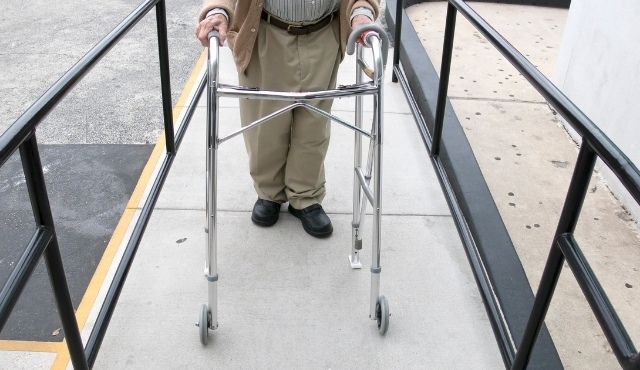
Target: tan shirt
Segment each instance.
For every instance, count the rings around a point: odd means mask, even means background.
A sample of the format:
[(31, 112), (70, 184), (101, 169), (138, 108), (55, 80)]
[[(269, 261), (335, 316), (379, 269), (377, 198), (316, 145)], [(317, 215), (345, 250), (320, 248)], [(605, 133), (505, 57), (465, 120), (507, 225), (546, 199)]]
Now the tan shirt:
[[(208, 12), (215, 8), (220, 8), (225, 10), (229, 17), (230, 24), (227, 34), (228, 44), (232, 51), (237, 68), (239, 73), (244, 73), (251, 58), (252, 53), (263, 7), (263, 0), (204, 0), (202, 9), (199, 14), (199, 21), (202, 21)], [(377, 18), (379, 10), (379, 0), (340, 0), (339, 16), (340, 18), (340, 34), (341, 44), (340, 51), (343, 56), (346, 50), (346, 43), (348, 36), (351, 31), (350, 20), (350, 15), (355, 8), (362, 7), (370, 9)]]

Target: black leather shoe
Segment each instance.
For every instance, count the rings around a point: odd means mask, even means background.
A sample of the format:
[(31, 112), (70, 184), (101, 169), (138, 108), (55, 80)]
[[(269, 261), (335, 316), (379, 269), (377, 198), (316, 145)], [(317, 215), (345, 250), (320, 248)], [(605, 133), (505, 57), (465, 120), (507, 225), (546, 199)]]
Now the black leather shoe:
[(300, 210), (298, 210), (289, 205), (287, 210), (294, 216), (301, 220), (304, 230), (309, 234), (315, 237), (322, 238), (327, 237), (332, 234), (333, 228), (330, 220), (319, 203), (315, 204)]
[(259, 226), (268, 227), (273, 225), (277, 222), (281, 205), (279, 203), (270, 201), (268, 200), (258, 199), (255, 204), (253, 209), (251, 218), (254, 223)]

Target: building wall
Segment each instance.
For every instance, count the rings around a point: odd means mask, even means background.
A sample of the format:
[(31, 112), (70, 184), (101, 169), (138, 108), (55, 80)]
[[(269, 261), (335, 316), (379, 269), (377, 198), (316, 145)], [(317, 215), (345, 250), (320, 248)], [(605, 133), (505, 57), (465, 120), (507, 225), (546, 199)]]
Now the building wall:
[[(636, 0), (574, 0), (571, 5), (552, 81), (639, 167), (640, 163), (640, 52), (637, 36), (640, 32), (640, 23), (636, 20), (640, 11), (640, 2)], [(634, 216), (637, 222), (640, 218), (640, 208), (608, 169), (600, 161), (597, 167), (614, 193)], [(569, 129), (577, 140), (577, 136), (573, 130)]]

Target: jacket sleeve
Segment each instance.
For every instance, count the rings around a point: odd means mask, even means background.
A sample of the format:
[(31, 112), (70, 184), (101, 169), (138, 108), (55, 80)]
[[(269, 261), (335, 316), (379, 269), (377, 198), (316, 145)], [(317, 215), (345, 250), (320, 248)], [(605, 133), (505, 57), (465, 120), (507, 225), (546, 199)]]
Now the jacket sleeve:
[(362, 7), (369, 9), (373, 12), (374, 16), (374, 20), (378, 18), (379, 12), (379, 8), (380, 0), (350, 0), (349, 2), (348, 13), (351, 14), (354, 9)]
[(202, 21), (205, 17), (207, 13), (211, 10), (215, 8), (219, 8), (225, 10), (225, 11), (229, 17), (229, 23), (230, 25), (233, 18), (233, 12), (234, 14), (236, 0), (203, 0), (203, 4), (198, 16), (198, 22)]

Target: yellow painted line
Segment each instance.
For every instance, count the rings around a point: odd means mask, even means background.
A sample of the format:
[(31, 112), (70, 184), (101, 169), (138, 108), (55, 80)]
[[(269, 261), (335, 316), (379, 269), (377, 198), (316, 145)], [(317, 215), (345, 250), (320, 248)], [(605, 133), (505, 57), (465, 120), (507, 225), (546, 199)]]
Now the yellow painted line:
[(66, 349), (64, 342), (44, 342), (26, 341), (22, 341), (0, 340), (0, 351), (15, 351), (38, 352), (58, 352), (62, 349)]
[[(124, 239), (142, 199), (145, 189), (149, 183), (154, 170), (164, 151), (165, 134), (162, 132), (141, 174), (137, 184), (117, 225), (89, 284), (81, 302), (76, 312), (76, 318), (81, 332), (85, 325), (117, 252)], [(67, 369), (70, 358), (66, 345), (66, 341), (58, 342), (11, 341), (0, 340), (0, 351), (45, 352), (58, 353), (50, 369), (57, 370)], [(194, 87), (197, 81), (199, 72), (206, 60), (206, 49), (201, 54), (191, 74), (173, 111), (174, 122), (179, 118), (185, 103)]]

